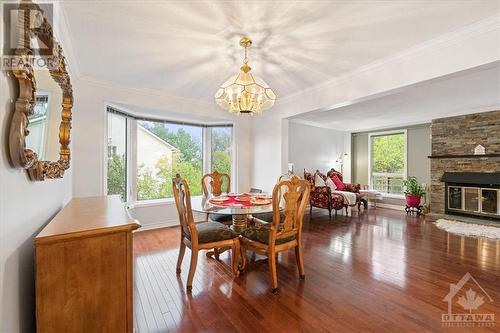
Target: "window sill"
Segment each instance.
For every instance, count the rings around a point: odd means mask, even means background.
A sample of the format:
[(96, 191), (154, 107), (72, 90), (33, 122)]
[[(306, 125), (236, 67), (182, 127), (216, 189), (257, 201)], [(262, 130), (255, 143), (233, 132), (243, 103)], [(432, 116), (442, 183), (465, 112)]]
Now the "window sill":
[[(173, 198), (167, 198), (163, 199), (143, 200), (129, 203), (127, 206), (130, 209), (148, 207), (160, 206), (165, 205), (169, 206), (175, 204), (175, 199)], [(191, 198), (202, 197), (200, 196), (194, 196)]]

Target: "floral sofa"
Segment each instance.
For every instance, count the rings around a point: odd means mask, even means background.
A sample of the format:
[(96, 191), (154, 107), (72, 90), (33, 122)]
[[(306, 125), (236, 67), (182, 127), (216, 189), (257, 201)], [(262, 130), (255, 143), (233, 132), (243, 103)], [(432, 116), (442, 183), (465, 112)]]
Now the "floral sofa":
[(340, 210), (345, 209), (347, 215), (349, 206), (357, 206), (359, 211), (361, 204), (364, 204), (360, 191), (361, 186), (357, 184), (344, 183), (345, 187), (344, 191), (355, 193), (356, 199), (356, 203), (349, 205), (347, 201), (342, 194), (332, 192), (329, 186), (315, 186), (314, 181), (316, 175), (319, 175), (325, 182), (328, 177), (332, 178), (335, 174), (342, 182), (342, 174), (334, 169), (333, 168), (328, 171), (326, 175), (322, 174), (318, 169), (314, 174), (309, 172), (304, 169), (304, 179), (308, 180), (311, 184), (310, 207), (310, 214), (312, 214), (312, 207), (327, 209), (329, 210), (329, 214), (331, 217), (331, 211), (335, 209), (335, 215), (337, 215), (337, 211)]

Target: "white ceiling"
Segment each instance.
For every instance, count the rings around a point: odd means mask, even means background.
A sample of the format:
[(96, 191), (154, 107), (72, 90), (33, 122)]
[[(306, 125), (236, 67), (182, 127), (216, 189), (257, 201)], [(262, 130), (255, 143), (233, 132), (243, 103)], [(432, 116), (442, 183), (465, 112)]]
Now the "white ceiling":
[(345, 131), (360, 131), (385, 128), (429, 122), (433, 119), (462, 114), (496, 110), (500, 109), (500, 61), (492, 64), (458, 73), (421, 83), (391, 92), (386, 93), (382, 96), (348, 106), (341, 107), (326, 111), (308, 112), (292, 118), (296, 122)]
[(236, 72), (241, 64), (242, 51), (237, 42), (247, 32), (255, 41), (250, 51), (250, 63), (254, 72), (265, 79), (280, 98), (355, 70), (360, 67), (496, 14), (499, 10), (499, 0), (479, 0), (363, 1), (162, 1), (63, 1), (62, 9), (69, 25), (69, 34), (81, 76), (139, 89), (155, 90), (167, 94), (211, 102), (217, 87), (228, 77)]

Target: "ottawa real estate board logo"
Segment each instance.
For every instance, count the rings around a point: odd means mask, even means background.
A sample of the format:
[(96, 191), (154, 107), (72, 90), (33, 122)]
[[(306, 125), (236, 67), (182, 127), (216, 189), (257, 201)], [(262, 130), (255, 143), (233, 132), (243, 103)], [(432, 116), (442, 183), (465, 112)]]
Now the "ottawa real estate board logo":
[(448, 303), (448, 312), (442, 314), (442, 327), (495, 327), (495, 313), (485, 313), (485, 311), (481, 311), (481, 307), (485, 304), (493, 301), (489, 294), (485, 291), (471, 274), (468, 271), (457, 284), (450, 284), (450, 290), (443, 300)]

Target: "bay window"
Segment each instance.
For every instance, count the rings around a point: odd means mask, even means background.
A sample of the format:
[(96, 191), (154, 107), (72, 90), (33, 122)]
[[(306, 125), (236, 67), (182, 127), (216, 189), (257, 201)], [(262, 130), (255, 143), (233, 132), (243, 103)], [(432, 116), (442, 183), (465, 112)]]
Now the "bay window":
[[(108, 177), (107, 182), (108, 194), (120, 194), (124, 200), (137, 202), (172, 198), (172, 179), (178, 173), (187, 180), (192, 196), (202, 195), (201, 180), (203, 174), (214, 171), (231, 174), (233, 167), (232, 151), (233, 147), (233, 129), (231, 124), (217, 125), (194, 124), (133, 117), (108, 106), (108, 156)], [(124, 121), (126, 126), (124, 127), (119, 120)], [(117, 129), (119, 123), (122, 129)], [(127, 150), (131, 156), (126, 156)]]

